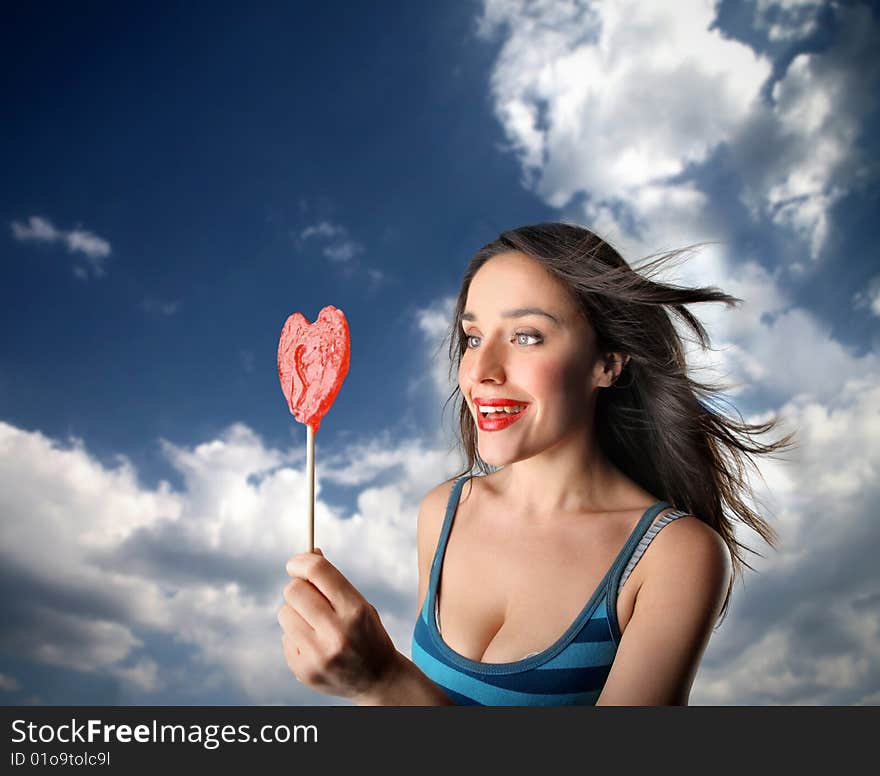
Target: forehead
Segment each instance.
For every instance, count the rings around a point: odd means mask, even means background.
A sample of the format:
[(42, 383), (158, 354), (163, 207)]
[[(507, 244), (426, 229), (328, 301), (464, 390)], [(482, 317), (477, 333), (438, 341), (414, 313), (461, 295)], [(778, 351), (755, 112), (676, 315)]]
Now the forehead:
[(468, 290), (466, 309), (473, 312), (491, 314), (502, 308), (519, 307), (541, 307), (568, 317), (577, 312), (577, 306), (563, 283), (555, 277), (538, 261), (522, 253), (508, 252), (491, 257), (475, 274)]

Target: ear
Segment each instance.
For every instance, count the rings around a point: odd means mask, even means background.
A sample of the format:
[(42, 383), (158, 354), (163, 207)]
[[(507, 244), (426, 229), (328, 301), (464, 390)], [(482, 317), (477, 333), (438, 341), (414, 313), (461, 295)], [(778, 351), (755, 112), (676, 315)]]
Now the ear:
[(598, 387), (610, 387), (617, 381), (621, 373), (629, 361), (631, 356), (617, 352), (610, 352), (603, 355), (597, 367), (599, 371), (597, 382)]

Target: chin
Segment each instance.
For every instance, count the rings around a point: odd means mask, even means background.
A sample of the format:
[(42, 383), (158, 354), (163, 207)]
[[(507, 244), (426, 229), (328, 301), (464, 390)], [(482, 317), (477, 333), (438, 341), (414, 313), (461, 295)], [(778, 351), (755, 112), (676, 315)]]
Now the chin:
[(486, 463), (492, 466), (499, 467), (503, 467), (524, 459), (529, 455), (508, 450), (493, 449), (493, 445), (481, 445), (477, 444), (477, 450), (481, 459)]
[(488, 457), (482, 453), (479, 453), (480, 457), (484, 463), (492, 467), (499, 468), (509, 465), (510, 461), (506, 459), (494, 457)]

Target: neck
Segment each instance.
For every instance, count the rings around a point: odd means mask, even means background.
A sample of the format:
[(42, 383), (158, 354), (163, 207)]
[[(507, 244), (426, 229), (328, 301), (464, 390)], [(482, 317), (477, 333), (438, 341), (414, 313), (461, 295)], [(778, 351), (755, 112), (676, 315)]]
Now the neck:
[(632, 484), (604, 455), (593, 435), (581, 433), (565, 440), (535, 456), (506, 465), (496, 474), (499, 487), (516, 507), (517, 512), (537, 519), (562, 513), (613, 511), (632, 504), (633, 498)]

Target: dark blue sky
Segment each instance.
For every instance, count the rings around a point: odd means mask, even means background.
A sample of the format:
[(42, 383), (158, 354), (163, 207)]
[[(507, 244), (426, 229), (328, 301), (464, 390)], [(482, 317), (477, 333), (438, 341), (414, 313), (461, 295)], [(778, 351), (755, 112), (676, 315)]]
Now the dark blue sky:
[[(104, 277), (75, 278), (64, 247), (4, 241), (3, 326), (14, 332), (0, 356), (0, 399), (5, 420), (55, 436), (79, 435), (100, 458), (123, 450), (139, 464), (145, 482), (174, 474), (163, 467), (156, 441), (209, 439), (230, 422), (242, 420), (277, 445), (302, 432), (287, 414), (274, 369), (277, 336), (287, 315), (298, 309), (312, 320), (325, 303), (343, 308), (352, 328), (351, 373), (321, 434), (324, 441), (343, 429), (361, 434), (398, 424), (408, 374), (421, 358), (422, 339), (413, 326), (414, 310), (455, 289), (470, 253), (509, 225), (552, 217), (549, 210), (520, 186), (515, 160), (498, 152), (499, 132), (486, 91), (492, 48), (473, 36), (474, 4), (399, 4), (260, 5), (256, 12), (236, 4), (141, 8), (93, 3), (82, 6), (30, 4), (11, 10), (0, 41), (7, 110), (1, 152), (6, 184), (0, 193), (0, 217), (5, 223), (47, 213), (58, 230), (80, 225), (112, 243)], [(296, 241), (303, 229), (320, 221), (343, 225), (361, 249), (348, 276), (321, 255), (318, 241)], [(172, 315), (161, 314), (161, 302), (177, 304)], [(384, 278), (373, 283), (367, 268), (379, 268)]]

